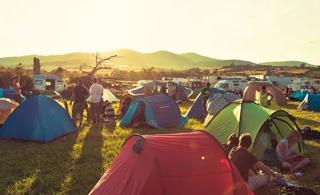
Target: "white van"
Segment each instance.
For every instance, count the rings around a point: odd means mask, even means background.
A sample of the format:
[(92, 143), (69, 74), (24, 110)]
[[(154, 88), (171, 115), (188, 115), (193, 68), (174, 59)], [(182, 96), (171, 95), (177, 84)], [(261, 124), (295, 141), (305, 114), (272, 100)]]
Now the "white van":
[(237, 79), (227, 79), (225, 80), (221, 80), (216, 83), (214, 87), (220, 89), (227, 91), (238, 92), (242, 91), (242, 93), (247, 86), (248, 86), (248, 82), (247, 80)]
[(60, 93), (61, 92), (65, 89), (65, 84), (63, 80), (63, 79), (57, 76), (39, 75), (33, 75), (33, 78), (34, 88), (40, 91), (53, 90), (54, 90)]

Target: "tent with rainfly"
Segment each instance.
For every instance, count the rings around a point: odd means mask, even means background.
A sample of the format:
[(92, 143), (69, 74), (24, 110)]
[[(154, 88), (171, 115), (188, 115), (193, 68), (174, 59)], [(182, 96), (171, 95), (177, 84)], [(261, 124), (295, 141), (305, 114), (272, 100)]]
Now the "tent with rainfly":
[(60, 136), (76, 131), (76, 127), (68, 114), (57, 102), (52, 99), (45, 96), (33, 96), (28, 99), (21, 104), (16, 109), (7, 119), (2, 128), (0, 128), (0, 138), (9, 139), (15, 139), (35, 141), (43, 142), (47, 142), (52, 140)]
[(131, 125), (135, 120), (139, 120), (139, 122), (144, 122), (150, 126), (160, 129), (167, 128), (178, 128), (184, 126), (188, 120), (187, 117), (181, 116), (179, 107), (174, 100), (170, 97), (166, 95), (157, 95), (155, 96), (144, 97), (138, 98), (131, 103), (126, 113), (120, 122), (120, 127), (125, 127)]
[(134, 135), (128, 138), (123, 145), (119, 154), (112, 163), (109, 169), (96, 184), (89, 194), (94, 195), (112, 195), (116, 194), (135, 195), (178, 195), (182, 194), (195, 195), (229, 194), (240, 195), (252, 194), (236, 169), (225, 155), (221, 146), (215, 138), (209, 134), (203, 131), (195, 131), (190, 133), (151, 135), (144, 136)]
[(301, 103), (298, 107), (298, 109), (303, 110), (309, 110), (317, 112), (320, 112), (320, 94), (307, 94), (303, 101)]
[[(207, 113), (204, 109), (203, 95), (200, 92), (192, 105), (187, 112), (186, 115), (187, 116), (190, 118), (203, 118), (205, 117)], [(213, 96), (215, 94), (222, 94), (226, 93), (225, 91), (215, 88), (210, 88), (210, 96)]]
[[(220, 143), (226, 143), (228, 136), (234, 133), (239, 136), (244, 133), (248, 133), (252, 136), (253, 144), (250, 150), (260, 159), (262, 159), (265, 149), (271, 147), (270, 141), (272, 136), (278, 141), (287, 137), (291, 132), (299, 129), (295, 122), (293, 117), (283, 110), (272, 110), (261, 106), (251, 101), (237, 101), (231, 103), (218, 112), (216, 115), (210, 115), (209, 113), (204, 122), (205, 130), (212, 134), (218, 139)], [(301, 143), (299, 150), (303, 150)]]
[(311, 93), (310, 92), (309, 90), (296, 90), (298, 91), (293, 91), (290, 97), (291, 100), (296, 101), (300, 101), (300, 102), (304, 100), (307, 95)]

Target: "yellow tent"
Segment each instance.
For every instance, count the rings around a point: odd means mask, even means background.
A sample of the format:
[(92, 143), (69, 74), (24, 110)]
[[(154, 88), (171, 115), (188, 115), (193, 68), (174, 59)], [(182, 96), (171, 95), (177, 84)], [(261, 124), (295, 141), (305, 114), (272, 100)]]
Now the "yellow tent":
[(4, 124), (5, 121), (8, 117), (16, 108), (19, 104), (16, 102), (10, 99), (6, 98), (0, 98), (0, 124)]

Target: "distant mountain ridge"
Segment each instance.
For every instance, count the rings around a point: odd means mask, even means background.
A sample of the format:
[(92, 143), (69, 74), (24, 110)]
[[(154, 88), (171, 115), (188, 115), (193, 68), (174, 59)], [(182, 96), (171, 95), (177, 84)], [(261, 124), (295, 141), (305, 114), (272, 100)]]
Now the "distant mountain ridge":
[[(178, 54), (168, 51), (163, 50), (150, 53), (144, 53), (128, 49), (120, 49), (111, 51), (98, 53), (103, 57), (107, 57), (115, 54), (119, 56), (111, 60), (110, 65), (116, 68), (135, 69), (152, 67), (162, 69), (176, 69), (201, 68), (217, 68), (230, 65), (255, 65), (256, 63), (248, 61), (233, 59), (226, 60), (222, 59), (217, 59), (201, 55), (193, 52)], [(28, 67), (31, 67), (33, 63), (33, 57), (39, 57), (43, 68), (50, 67), (77, 68), (82, 64), (94, 65), (95, 61), (94, 53), (86, 52), (74, 52), (60, 55), (31, 55), (12, 57), (8, 57), (0, 58), (0, 66), (9, 67), (15, 66), (20, 63)], [(312, 66), (312, 64), (298, 61), (285, 61), (281, 62), (266, 62), (261, 64), (266, 65), (264, 64), (275, 66), (299, 66), (304, 63), (307, 66)]]
[(267, 62), (259, 63), (263, 65), (279, 66), (301, 66), (303, 64), (306, 66), (315, 66), (317, 65), (310, 64), (306, 62), (300, 61), (277, 61), (273, 62)]

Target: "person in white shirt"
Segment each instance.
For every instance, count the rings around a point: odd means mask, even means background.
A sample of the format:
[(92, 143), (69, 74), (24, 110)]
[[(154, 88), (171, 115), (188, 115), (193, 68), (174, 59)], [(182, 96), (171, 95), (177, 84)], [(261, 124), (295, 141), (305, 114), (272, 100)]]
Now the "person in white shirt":
[(94, 78), (92, 79), (93, 83), (89, 90), (90, 98), (89, 96), (90, 109), (90, 113), (93, 123), (98, 123), (100, 120), (101, 108), (100, 110), (101, 104), (101, 102), (103, 94), (103, 87), (100, 83), (99, 85), (97, 78)]

